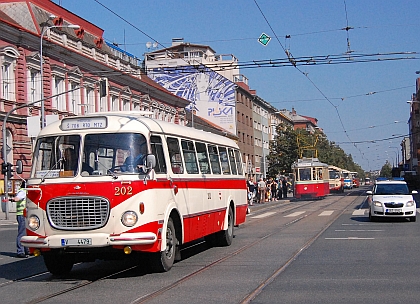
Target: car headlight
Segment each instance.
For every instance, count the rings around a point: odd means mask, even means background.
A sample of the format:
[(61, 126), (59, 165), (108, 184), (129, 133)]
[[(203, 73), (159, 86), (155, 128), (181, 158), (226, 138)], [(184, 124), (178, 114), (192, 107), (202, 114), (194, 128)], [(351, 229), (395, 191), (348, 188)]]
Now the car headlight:
[(126, 211), (122, 216), (121, 220), (122, 224), (128, 227), (130, 227), (134, 226), (137, 222), (138, 218), (137, 214), (133, 211)]
[(378, 201), (373, 201), (372, 204), (377, 207), (382, 207), (382, 203)]
[(415, 205), (415, 201), (409, 201), (406, 203), (406, 207), (411, 207)]
[(38, 217), (39, 216), (34, 215), (30, 215), (32, 216), (29, 216), (27, 220), (28, 220), (28, 226), (32, 231), (36, 231), (40, 226), (40, 221)]

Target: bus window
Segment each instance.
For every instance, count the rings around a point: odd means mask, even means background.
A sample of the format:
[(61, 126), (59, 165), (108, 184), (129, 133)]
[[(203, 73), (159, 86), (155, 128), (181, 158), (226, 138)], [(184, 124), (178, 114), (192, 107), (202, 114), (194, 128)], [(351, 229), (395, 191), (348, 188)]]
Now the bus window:
[(219, 152), (222, 169), (223, 174), (230, 174), (229, 159), (228, 161), (227, 149), (224, 147), (219, 147)]
[(195, 174), (199, 173), (194, 145), (193, 141), (181, 140), (181, 144), (183, 153), (184, 160), (187, 173), (191, 174)]
[[(79, 160), (78, 155), (79, 155), (80, 139), (80, 135), (68, 135), (64, 136), (53, 136), (41, 138), (37, 141), (33, 168), (32, 177), (39, 178), (73, 177), (77, 173)], [(71, 162), (70, 164), (70, 159), (72, 156)]]
[(158, 136), (151, 136), (151, 144), (152, 154), (154, 154), (156, 158), (156, 165), (154, 168), (155, 173), (167, 173), (167, 169), (164, 155), (162, 142), (160, 137)]
[(168, 136), (167, 140), (169, 155), (171, 163), (172, 172), (176, 174), (182, 174), (184, 171), (182, 161), (182, 159), (179, 146), (178, 139), (169, 137)]
[[(89, 151), (96, 151), (95, 170), (92, 175), (103, 175), (110, 174), (114, 172), (128, 174), (132, 174), (145, 173), (136, 166), (141, 165), (144, 160), (143, 156), (147, 154), (146, 138), (141, 134), (131, 133), (112, 133), (110, 134), (87, 134), (85, 138), (84, 153), (85, 154), (89, 153)], [(131, 166), (128, 165), (130, 159)]]
[(239, 150), (235, 150), (235, 157), (236, 161), (237, 169), (239, 175), (243, 175), (243, 166), (242, 159), (240, 153), (240, 151)]
[(233, 149), (229, 148), (228, 151), (230, 165), (232, 172), (233, 175), (237, 175), (237, 169), (235, 160), (234, 153)]
[(207, 152), (206, 145), (205, 144), (200, 142), (196, 142), (195, 144), (196, 146), (197, 156), (200, 168), (201, 173), (206, 174), (211, 174), (209, 160)]
[(214, 174), (221, 174), (220, 160), (217, 146), (212, 145), (208, 145), (208, 149), (210, 161), (212, 172)]

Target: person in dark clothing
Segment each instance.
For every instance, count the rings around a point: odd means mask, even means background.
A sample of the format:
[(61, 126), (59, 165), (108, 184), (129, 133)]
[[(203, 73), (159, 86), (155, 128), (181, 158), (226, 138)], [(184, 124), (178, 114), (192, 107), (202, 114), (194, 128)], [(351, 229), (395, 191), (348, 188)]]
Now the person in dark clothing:
[(282, 186), (283, 198), (287, 198), (288, 187), (287, 183), (287, 179), (285, 178), (283, 178), (282, 181)]

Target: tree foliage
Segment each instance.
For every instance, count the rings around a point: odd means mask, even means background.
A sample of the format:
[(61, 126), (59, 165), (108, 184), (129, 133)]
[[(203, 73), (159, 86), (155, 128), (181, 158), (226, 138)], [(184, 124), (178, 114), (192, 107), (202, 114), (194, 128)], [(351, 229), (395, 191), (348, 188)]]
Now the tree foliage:
[(385, 164), (382, 167), (380, 172), (380, 176), (390, 178), (392, 177), (392, 168), (391, 164), (387, 160)]
[(318, 131), (311, 133), (303, 129), (299, 129), (295, 130), (291, 127), (284, 124), (279, 124), (276, 129), (277, 133), (276, 137), (270, 144), (270, 152), (267, 158), (268, 164), (268, 172), (269, 176), (274, 176), (290, 172), (292, 163), (301, 157), (317, 157), (321, 162), (354, 172), (358, 172), (360, 178), (364, 178), (365, 174), (363, 169), (359, 165), (354, 162), (351, 154), (347, 155), (344, 150), (333, 142), (328, 141), (324, 133)]

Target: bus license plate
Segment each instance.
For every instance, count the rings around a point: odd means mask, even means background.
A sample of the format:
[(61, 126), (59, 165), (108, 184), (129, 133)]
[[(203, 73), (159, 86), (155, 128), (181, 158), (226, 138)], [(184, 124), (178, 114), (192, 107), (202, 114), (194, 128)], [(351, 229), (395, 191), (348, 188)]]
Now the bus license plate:
[(387, 209), (387, 211), (385, 212), (390, 213), (401, 213), (402, 211), (402, 209)]
[(92, 239), (90, 238), (74, 238), (70, 239), (61, 239), (61, 245), (64, 246), (81, 246), (92, 245)]

